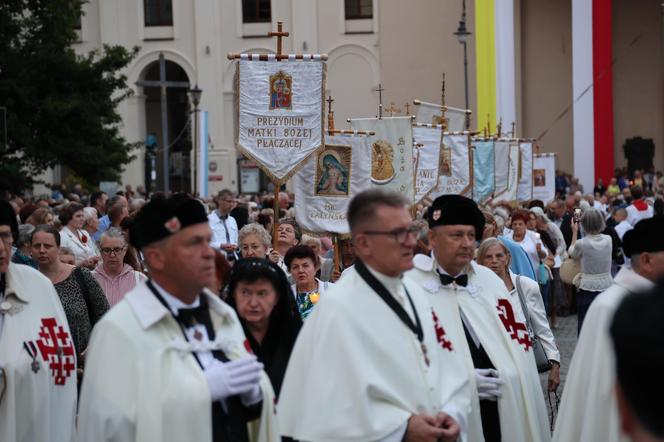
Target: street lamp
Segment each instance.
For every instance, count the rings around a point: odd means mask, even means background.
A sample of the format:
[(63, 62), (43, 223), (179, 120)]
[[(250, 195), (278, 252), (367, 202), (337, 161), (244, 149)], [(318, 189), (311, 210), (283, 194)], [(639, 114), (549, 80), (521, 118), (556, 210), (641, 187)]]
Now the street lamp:
[(197, 194), (197, 168), (198, 164), (197, 159), (198, 133), (198, 107), (200, 103), (200, 99), (202, 94), (202, 90), (196, 84), (193, 88), (189, 90), (190, 99), (194, 108), (193, 112), (194, 114), (194, 126), (193, 130), (194, 134), (193, 141), (194, 139), (193, 158), (194, 161), (193, 166), (193, 195), (196, 196)]
[(463, 45), (464, 57), (464, 75), (465, 97), (465, 108), (469, 109), (468, 77), (467, 44), (469, 37), (473, 34), (467, 30), (466, 25), (466, 4), (465, 0), (462, 0), (462, 14), (457, 31), (453, 34), (457, 36), (458, 41)]

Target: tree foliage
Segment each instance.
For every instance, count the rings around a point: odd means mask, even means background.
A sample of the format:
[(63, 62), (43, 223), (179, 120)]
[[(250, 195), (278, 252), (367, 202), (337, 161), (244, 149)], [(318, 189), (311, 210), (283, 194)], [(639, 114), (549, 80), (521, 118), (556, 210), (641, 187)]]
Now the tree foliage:
[(123, 70), (137, 53), (138, 47), (130, 50), (120, 46), (104, 46), (103, 50), (81, 55), (74, 52), (73, 45), (78, 40), (75, 28), (81, 10), (82, 0), (1, 0), (0, 5), (0, 106), (7, 107), (7, 145), (0, 153), (0, 188), (16, 192), (30, 187), (35, 181), (35, 177), (49, 167), (62, 164), (80, 178), (93, 183), (103, 180), (116, 180), (123, 166), (132, 159), (131, 151), (136, 146), (124, 139), (120, 132), (121, 119), (117, 111), (117, 105), (131, 94)]

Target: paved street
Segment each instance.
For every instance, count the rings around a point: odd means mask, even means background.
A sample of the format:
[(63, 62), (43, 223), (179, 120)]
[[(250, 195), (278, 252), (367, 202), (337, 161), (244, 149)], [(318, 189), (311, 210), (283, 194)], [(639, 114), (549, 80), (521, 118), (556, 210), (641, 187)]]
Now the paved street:
[[(557, 345), (561, 354), (561, 384), (558, 390), (558, 395), (561, 399), (569, 366), (577, 341), (577, 315), (571, 315), (566, 317), (558, 317), (556, 327), (553, 331)], [(545, 400), (550, 417), (551, 413), (546, 392), (548, 373), (540, 374), (542, 382), (542, 386), (545, 396)], [(554, 400), (553, 395), (550, 399)]]

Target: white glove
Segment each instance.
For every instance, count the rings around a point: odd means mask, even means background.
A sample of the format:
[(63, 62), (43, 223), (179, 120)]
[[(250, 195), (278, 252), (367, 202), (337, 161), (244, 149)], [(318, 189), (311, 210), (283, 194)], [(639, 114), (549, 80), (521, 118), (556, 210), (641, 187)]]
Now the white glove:
[(235, 395), (253, 392), (258, 385), (263, 365), (257, 361), (256, 356), (251, 356), (223, 363), (218, 361), (207, 368), (204, 372), (213, 402)]
[(477, 389), (480, 400), (486, 400), (495, 401), (503, 395), (500, 391), (500, 387), (504, 382), (499, 377), (498, 372), (494, 369), (475, 369)]

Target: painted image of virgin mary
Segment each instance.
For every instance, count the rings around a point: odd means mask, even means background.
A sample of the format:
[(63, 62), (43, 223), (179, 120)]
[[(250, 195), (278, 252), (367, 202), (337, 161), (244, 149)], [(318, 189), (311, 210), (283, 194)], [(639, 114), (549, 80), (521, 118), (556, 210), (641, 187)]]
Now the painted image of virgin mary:
[(319, 158), (319, 165), (320, 177), (316, 187), (316, 195), (322, 195), (335, 196), (348, 195), (349, 191), (349, 177), (348, 168), (343, 165), (338, 153), (330, 150), (325, 150)]

